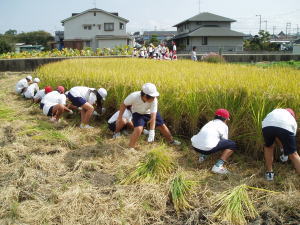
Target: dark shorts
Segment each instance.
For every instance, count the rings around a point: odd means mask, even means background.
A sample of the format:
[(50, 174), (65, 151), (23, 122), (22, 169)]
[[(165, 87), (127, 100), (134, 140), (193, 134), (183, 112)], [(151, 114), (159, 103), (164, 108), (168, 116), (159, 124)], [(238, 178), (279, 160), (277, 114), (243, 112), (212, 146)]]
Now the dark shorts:
[(297, 151), (296, 143), (296, 139), (295, 135), (291, 132), (287, 130), (282, 128), (269, 126), (262, 129), (263, 136), (264, 138), (265, 146), (268, 147), (272, 146), (274, 144), (276, 136), (279, 139), (283, 146), (284, 151), (284, 155), (289, 155)]
[[(146, 127), (147, 123), (150, 121), (151, 117), (151, 115), (149, 114), (145, 114), (133, 113), (132, 118), (132, 120), (134, 127), (140, 127), (138, 126)], [(164, 125), (164, 121), (159, 112), (157, 112), (156, 117), (156, 126), (160, 126)]]
[(67, 96), (68, 98), (72, 103), (74, 106), (79, 107), (83, 106), (87, 101), (81, 97), (73, 97), (69, 92)]
[[(116, 121), (112, 123), (108, 123), (108, 128), (113, 132), (115, 132), (116, 128)], [(120, 130), (122, 131), (127, 129), (127, 125), (126, 125)]]
[(53, 109), (53, 107), (55, 106), (52, 106), (49, 110), (47, 116), (51, 117), (50, 116), (52, 117)]
[(235, 151), (237, 150), (237, 146), (235, 142), (231, 140), (221, 139), (216, 147), (215, 147), (210, 150), (206, 151), (198, 149), (194, 147), (195, 150), (200, 153), (204, 155), (209, 155), (223, 150), (228, 149)]
[(40, 109), (43, 109), (44, 105), (43, 103), (40, 103)]

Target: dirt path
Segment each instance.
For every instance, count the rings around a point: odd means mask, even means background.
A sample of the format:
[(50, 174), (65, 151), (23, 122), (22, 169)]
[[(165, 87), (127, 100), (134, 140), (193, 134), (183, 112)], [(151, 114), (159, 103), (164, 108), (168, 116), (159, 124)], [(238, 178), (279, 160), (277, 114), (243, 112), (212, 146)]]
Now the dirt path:
[(165, 183), (153, 184), (119, 185), (119, 181), (126, 177), (145, 156), (152, 149), (163, 145), (159, 140), (155, 145), (150, 145), (141, 140), (137, 153), (133, 153), (127, 149), (128, 137), (124, 137), (118, 140), (112, 140), (104, 121), (95, 118), (93, 122), (98, 128), (91, 130), (78, 129), (79, 115), (64, 119), (58, 126), (48, 122), (48, 118), (43, 115), (37, 106), (12, 93), (15, 83), (25, 75), (6, 75), (0, 74), (0, 214), (0, 224), (114, 224), (213, 224), (211, 215), (214, 209), (211, 204), (212, 197), (217, 193), (242, 183), (272, 190), (283, 191), (285, 193), (275, 196), (252, 192), (252, 198), (264, 196), (263, 200), (254, 202), (261, 215), (251, 223), (256, 224), (286, 224), (286, 220), (294, 224), (298, 224), (300, 218), (299, 177), (294, 174), (291, 165), (275, 164), (279, 172), (276, 181), (272, 183), (265, 182), (262, 177), (263, 171), (263, 163), (250, 161), (248, 157), (238, 154), (234, 157), (229, 168), (234, 174), (228, 177), (224, 177), (211, 174), (209, 170), (216, 158), (212, 158), (203, 164), (198, 165), (196, 154), (185, 145), (179, 148), (169, 148), (169, 154), (180, 169), (187, 176), (198, 183), (189, 199), (193, 209), (187, 212), (176, 215), (168, 194), (168, 179)]

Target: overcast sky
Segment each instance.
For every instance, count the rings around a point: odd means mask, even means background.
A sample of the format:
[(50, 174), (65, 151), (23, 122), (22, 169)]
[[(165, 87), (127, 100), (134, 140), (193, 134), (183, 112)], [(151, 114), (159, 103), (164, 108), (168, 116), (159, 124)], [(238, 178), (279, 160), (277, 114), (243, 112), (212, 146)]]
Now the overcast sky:
[[(52, 33), (57, 30), (63, 30), (60, 21), (71, 16), (71, 13), (77, 12), (81, 12), (94, 7), (96, 2), (96, 7), (111, 12), (118, 12), (120, 16), (130, 20), (127, 26), (127, 32), (151, 30), (175, 30), (172, 26), (199, 13), (199, 0), (96, 0), (0, 0), (0, 33), (3, 33), (9, 29), (15, 29), (19, 32), (24, 31), (45, 30)], [(285, 33), (287, 22), (291, 23), (291, 33), (297, 32), (297, 23), (300, 28), (300, 0), (251, 0), (247, 1), (243, 0), (200, 0), (200, 12), (210, 12), (237, 20), (237, 22), (232, 24), (232, 29), (240, 32), (256, 34), (259, 29), (259, 18), (255, 15), (262, 15), (262, 21), (267, 21), (267, 28), (270, 33), (273, 33), (273, 27), (276, 26), (275, 33), (279, 33), (282, 29)], [(262, 29), (266, 29), (266, 23), (262, 22)]]

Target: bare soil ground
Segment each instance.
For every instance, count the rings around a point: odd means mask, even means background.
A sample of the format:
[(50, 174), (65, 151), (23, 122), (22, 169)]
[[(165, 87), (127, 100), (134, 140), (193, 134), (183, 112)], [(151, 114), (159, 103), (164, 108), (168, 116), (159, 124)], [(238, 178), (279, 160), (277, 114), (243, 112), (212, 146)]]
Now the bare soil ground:
[(228, 167), (233, 173), (229, 176), (221, 176), (210, 173), (210, 169), (218, 156), (213, 157), (203, 164), (199, 164), (197, 155), (189, 146), (188, 142), (180, 147), (169, 147), (170, 155), (176, 164), (175, 174), (177, 170), (181, 170), (191, 180), (197, 182), (188, 199), (193, 208), (182, 212), (176, 212), (170, 200), (169, 189), (169, 179), (157, 184), (149, 184), (145, 183), (130, 185), (121, 185), (120, 181), (129, 174), (151, 149), (164, 144), (160, 136), (155, 144), (148, 144), (145, 137), (141, 138), (137, 152), (132, 152), (127, 149), (128, 137), (123, 137), (117, 140), (113, 140), (104, 119), (94, 118), (92, 124), (98, 128), (91, 130), (78, 129), (79, 115), (64, 118), (62, 123), (58, 125), (50, 123), (37, 106), (13, 93), (15, 83), (26, 75), (22, 73), (0, 73), (0, 79), (0, 224), (6, 225), (10, 224), (51, 225), (62, 224), (71, 225), (106, 224), (113, 225), (130, 224), (134, 225), (147, 224), (185, 224), (189, 225), (204, 224), (228, 224), (217, 221), (212, 216), (215, 209), (211, 202), (217, 195), (223, 191), (244, 183), (248, 185), (279, 192), (273, 193), (249, 190), (249, 194), (260, 215), (256, 219), (249, 220), (249, 224), (300, 224), (300, 181), (290, 163), (285, 164), (275, 163), (276, 177), (275, 182), (266, 182), (263, 177), (264, 169), (263, 161), (255, 161), (241, 151), (233, 156)]

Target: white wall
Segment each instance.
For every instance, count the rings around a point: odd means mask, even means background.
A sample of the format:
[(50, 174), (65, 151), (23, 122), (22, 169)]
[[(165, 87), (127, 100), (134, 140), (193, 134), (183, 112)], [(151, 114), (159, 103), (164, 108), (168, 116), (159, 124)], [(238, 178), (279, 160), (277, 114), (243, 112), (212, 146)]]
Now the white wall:
[[(65, 22), (64, 25), (64, 37), (66, 40), (69, 39), (91, 39), (95, 37), (97, 35), (126, 35), (126, 24), (124, 21), (120, 20), (119, 19), (101, 12), (96, 12), (96, 16), (94, 16), (94, 12), (89, 12), (87, 13), (79, 16)], [(114, 31), (104, 31), (104, 23), (114, 23)], [(83, 25), (87, 25), (89, 24), (93, 25), (91, 30), (84, 30)], [(124, 25), (124, 30), (120, 30), (119, 28), (119, 24), (121, 21)], [(98, 29), (98, 25), (100, 25), (101, 23), (101, 30)]]
[(114, 48), (116, 46), (122, 46), (127, 45), (127, 40), (123, 39), (122, 41), (121, 39), (117, 40), (116, 39), (114, 40), (96, 40), (98, 41), (97, 46), (99, 48)]
[[(208, 37), (207, 40), (207, 45), (205, 46), (243, 46), (243, 37)], [(202, 38), (200, 37), (193, 37), (191, 38), (190, 39), (190, 45), (195, 46), (202, 46)]]
[[(183, 29), (181, 32), (178, 26), (177, 31), (179, 34), (183, 33), (187, 33), (196, 30), (196, 29), (206, 25), (216, 25), (220, 27), (231, 28), (231, 23), (229, 22), (200, 22), (200, 24), (197, 23), (199, 22), (188, 22), (188, 25), (186, 26), (183, 24), (179, 26), (183, 28)], [(187, 29), (184, 28), (186, 27)]]

